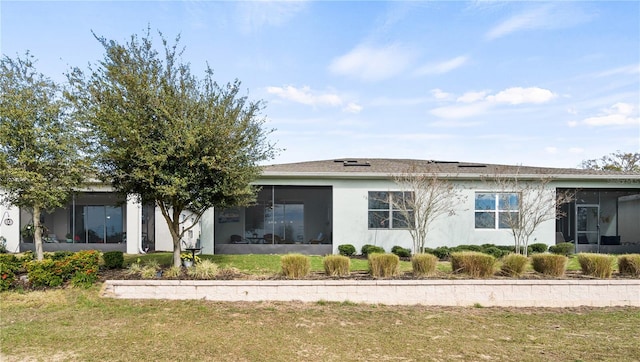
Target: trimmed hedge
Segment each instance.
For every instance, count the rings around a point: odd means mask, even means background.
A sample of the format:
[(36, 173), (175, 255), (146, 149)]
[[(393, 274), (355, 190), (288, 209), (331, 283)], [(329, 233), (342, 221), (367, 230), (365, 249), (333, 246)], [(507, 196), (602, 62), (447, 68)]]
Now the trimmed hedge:
[(566, 242), (564, 243), (559, 243), (555, 245), (550, 246), (549, 248), (549, 252), (555, 254), (567, 256), (571, 255), (574, 251), (576, 246), (572, 243)]
[(410, 257), (411, 255), (411, 249), (405, 248), (397, 245), (392, 247), (391, 252), (392, 253), (400, 257)]
[(339, 254), (345, 256), (349, 257), (355, 254), (356, 252), (356, 247), (351, 244), (341, 244), (343, 245), (339, 245), (338, 248)]
[(368, 256), (369, 254), (378, 253), (385, 253), (385, 252), (384, 248), (377, 246), (369, 244), (366, 244), (362, 246), (361, 250), (361, 254), (364, 256)]

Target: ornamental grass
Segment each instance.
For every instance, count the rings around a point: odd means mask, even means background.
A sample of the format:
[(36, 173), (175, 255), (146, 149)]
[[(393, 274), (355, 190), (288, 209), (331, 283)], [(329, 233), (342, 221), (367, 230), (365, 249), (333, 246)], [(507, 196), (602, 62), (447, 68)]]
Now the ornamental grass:
[(281, 257), (281, 262), (282, 274), (287, 278), (293, 279), (297, 279), (306, 277), (309, 273), (311, 268), (310, 257), (300, 254), (288, 254)]
[(474, 278), (484, 278), (492, 276), (495, 272), (496, 258), (490, 255), (479, 252), (466, 251), (462, 252), (455, 252), (450, 255), (453, 273), (465, 273)]
[(591, 253), (578, 253), (577, 258), (582, 270), (583, 274), (593, 276), (599, 278), (610, 278), (613, 272), (616, 258), (612, 255)]
[(423, 253), (421, 254), (416, 254), (411, 257), (412, 270), (414, 275), (419, 277), (426, 276), (434, 275), (438, 264), (438, 259), (435, 255)]
[(385, 278), (396, 276), (399, 274), (399, 258), (397, 255), (390, 253), (373, 253), (368, 255), (368, 260), (369, 270), (370, 274), (374, 277), (378, 277)]
[(328, 255), (323, 258), (323, 263), (324, 269), (326, 274), (330, 276), (348, 276), (350, 273), (350, 258), (346, 256), (342, 255)]
[(531, 257), (533, 269), (537, 272), (550, 276), (559, 277), (563, 276), (565, 273), (568, 260), (566, 256), (558, 254), (536, 254)]
[(640, 277), (640, 254), (627, 254), (618, 256), (618, 266), (620, 274), (633, 276)]
[(512, 277), (518, 277), (525, 273), (529, 260), (526, 256), (519, 254), (512, 253), (505, 256), (502, 260), (501, 271), (505, 274)]
[(218, 265), (211, 261), (205, 259), (195, 264), (191, 267), (187, 268), (187, 275), (193, 278), (198, 279), (206, 280), (215, 278), (218, 273), (219, 268)]

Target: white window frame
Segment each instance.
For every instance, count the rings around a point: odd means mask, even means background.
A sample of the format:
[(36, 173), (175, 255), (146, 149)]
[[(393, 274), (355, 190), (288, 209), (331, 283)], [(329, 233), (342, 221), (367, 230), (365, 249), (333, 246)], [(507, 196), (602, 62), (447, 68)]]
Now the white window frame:
[[(517, 192), (506, 192), (484, 191), (476, 191), (474, 195), (474, 230), (504, 230), (509, 229), (512, 227), (500, 224), (500, 215), (507, 213), (519, 213), (521, 195)], [(478, 227), (478, 213), (486, 213), (493, 214), (494, 223), (493, 227)], [(493, 207), (490, 209), (478, 208), (478, 196), (481, 195), (493, 195)], [(511, 205), (511, 197), (516, 196), (515, 200), (516, 204), (510, 208), (509, 207), (505, 208), (500, 205), (501, 204), (500, 200), (508, 199), (507, 206)]]

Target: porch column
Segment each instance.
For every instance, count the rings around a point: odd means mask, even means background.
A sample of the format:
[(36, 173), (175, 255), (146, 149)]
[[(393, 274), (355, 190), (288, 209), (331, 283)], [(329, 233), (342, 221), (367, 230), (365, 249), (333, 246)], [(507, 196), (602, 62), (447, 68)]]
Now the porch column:
[(138, 254), (142, 253), (141, 247), (142, 235), (142, 206), (135, 195), (128, 195), (126, 205), (126, 233), (127, 237), (126, 248), (126, 254)]

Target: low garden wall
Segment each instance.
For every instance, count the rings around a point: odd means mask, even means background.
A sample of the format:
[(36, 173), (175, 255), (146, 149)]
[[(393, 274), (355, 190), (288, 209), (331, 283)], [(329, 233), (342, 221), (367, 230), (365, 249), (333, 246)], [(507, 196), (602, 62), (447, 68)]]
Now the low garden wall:
[(246, 301), (296, 301), (309, 302), (324, 301), (400, 305), (466, 306), (479, 305), (483, 306), (518, 307), (631, 306), (640, 307), (640, 279), (590, 280), (473, 280), (260, 280), (234, 280), (226, 281), (202, 280), (107, 280), (104, 285), (100, 295), (107, 297), (129, 299), (198, 299), (229, 302)]

